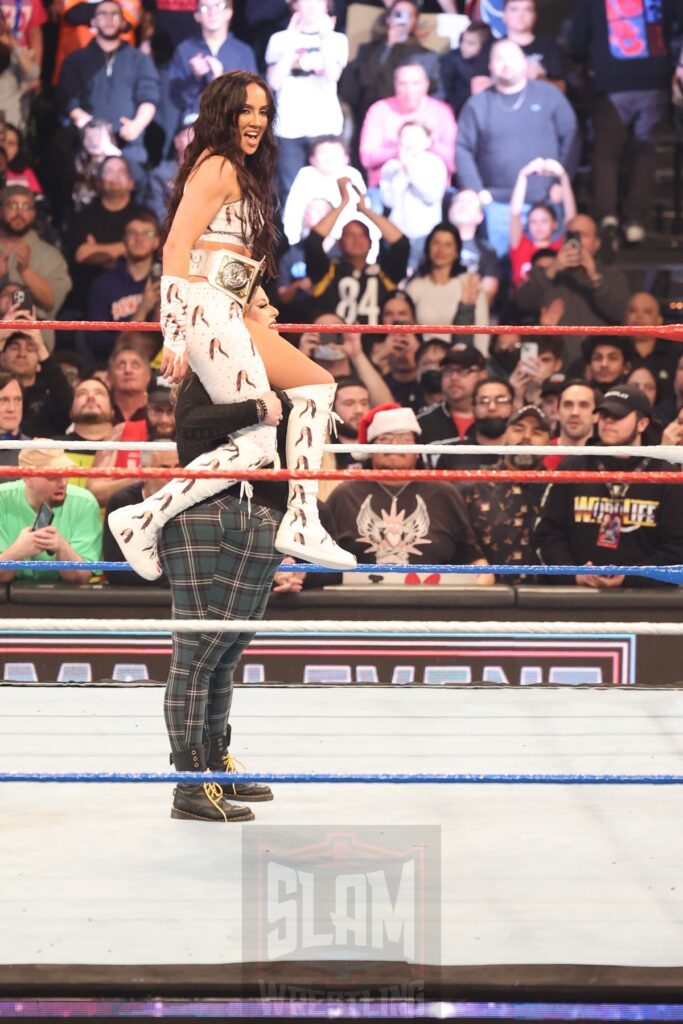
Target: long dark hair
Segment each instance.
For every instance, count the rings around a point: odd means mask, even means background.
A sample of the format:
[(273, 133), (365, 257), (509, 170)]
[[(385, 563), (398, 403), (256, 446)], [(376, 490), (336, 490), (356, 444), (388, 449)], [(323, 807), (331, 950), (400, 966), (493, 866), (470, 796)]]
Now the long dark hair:
[[(167, 237), (174, 217), (180, 203), (187, 180), (203, 153), (222, 156), (234, 165), (243, 200), (247, 203), (248, 226), (253, 238), (253, 255), (258, 259), (266, 257), (269, 273), (275, 273), (274, 251), (277, 239), (274, 223), (276, 203), (275, 192), (275, 166), (277, 150), (273, 130), (275, 114), (275, 102), (268, 85), (259, 75), (242, 70), (225, 73), (214, 80), (202, 93), (198, 118), (193, 125), (193, 137), (186, 150), (176, 180), (163, 230), (163, 243)], [(253, 83), (262, 88), (267, 98), (268, 114), (268, 125), (255, 154), (245, 156), (240, 147), (238, 118), (246, 103), (246, 88)]]
[(456, 227), (448, 222), (441, 222), (434, 227), (427, 236), (424, 246), (424, 256), (416, 271), (416, 276), (428, 276), (431, 272), (433, 268), (429, 253), (429, 249), (435, 234), (443, 232), (451, 235), (455, 242), (457, 249), (457, 255), (450, 269), (450, 277), (454, 277), (466, 272), (466, 268), (461, 264), (460, 259), (462, 248), (462, 243), (460, 233)]
[(8, 121), (4, 127), (14, 132), (17, 138), (18, 150), (14, 158), (8, 162), (8, 168), (15, 173), (23, 173), (30, 165), (25, 139), (23, 133), (18, 127)]

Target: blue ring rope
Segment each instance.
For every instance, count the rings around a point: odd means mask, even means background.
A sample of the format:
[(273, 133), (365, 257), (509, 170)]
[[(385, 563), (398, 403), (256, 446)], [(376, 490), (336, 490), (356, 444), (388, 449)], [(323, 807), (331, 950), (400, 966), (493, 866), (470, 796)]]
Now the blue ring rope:
[[(510, 1002), (463, 1002), (418, 1000), (399, 1000), (391, 997), (375, 1000), (346, 999), (341, 995), (337, 1000), (309, 998), (304, 1000), (282, 999), (287, 1008), (275, 1017), (273, 1001), (265, 998), (254, 1002), (236, 999), (192, 1000), (192, 1019), (268, 1020), (319, 1019), (342, 1021), (362, 1019), (381, 1021), (434, 1020), (484, 1020), (530, 1022), (567, 1021), (606, 1022), (683, 1022), (683, 1005), (672, 1003), (664, 1004)], [(171, 1000), (128, 1000), (103, 998), (95, 1005), (89, 1001), (88, 1012), (94, 1018), (105, 1019), (136, 1017), (173, 1019), (176, 1014), (176, 1003)], [(17, 999), (0, 1001), (0, 1015), (22, 1019), (45, 1017), (45, 1000), (21, 998), (22, 1013), (16, 1013)], [(68, 1016), (67, 1010), (82, 1011), (82, 1005), (78, 1000), (61, 997), (58, 1002), (61, 1017)]]
[(362, 773), (335, 774), (325, 773), (242, 773), (210, 772), (181, 772), (173, 771), (164, 773), (76, 772), (45, 773), (41, 772), (0, 772), (0, 782), (110, 783), (193, 783), (217, 782), (222, 784), (243, 783), (302, 783), (349, 784), (353, 783), (376, 784), (476, 784), (523, 785), (683, 785), (683, 775), (657, 774), (630, 775), (590, 774), (464, 774), (418, 773), (414, 774)]
[[(592, 566), (509, 564), (499, 565), (405, 564), (401, 565), (368, 563), (358, 565), (353, 569), (344, 571), (369, 574), (410, 573), (447, 574), (458, 573), (472, 575), (488, 574), (503, 575), (615, 575), (642, 576), (673, 584), (683, 584), (683, 565), (657, 566), (624, 566), (614, 565)], [(128, 562), (88, 561), (6, 560), (0, 562), (0, 570), (21, 570), (54, 571), (58, 570), (105, 571), (132, 571)], [(303, 563), (284, 563), (279, 566), (279, 572), (331, 573), (339, 572), (322, 566)]]
[[(192, 1019), (266, 1020), (319, 1019), (342, 1021), (364, 1019), (380, 1021), (437, 1020), (478, 1020), (533, 1022), (567, 1021), (604, 1022), (655, 1022), (663, 1024), (683, 1021), (683, 1006), (675, 1003), (658, 1004), (557, 1002), (465, 1002), (397, 999), (392, 997), (377, 999), (345, 999), (343, 994), (337, 999), (293, 999), (281, 997), (287, 1009), (276, 1016), (272, 999), (245, 1000), (235, 999), (192, 999)], [(88, 1010), (93, 1019), (107, 1019), (137, 1017), (173, 1019), (177, 1003), (170, 999), (126, 1000), (103, 997), (94, 1005), (89, 1001)], [(25, 1020), (45, 1017), (45, 1007), (49, 1000), (21, 998), (22, 1012), (17, 1013), (17, 1000), (0, 1000), (0, 1016)], [(63, 997), (58, 1000), (60, 1019), (83, 1010), (79, 1000)]]

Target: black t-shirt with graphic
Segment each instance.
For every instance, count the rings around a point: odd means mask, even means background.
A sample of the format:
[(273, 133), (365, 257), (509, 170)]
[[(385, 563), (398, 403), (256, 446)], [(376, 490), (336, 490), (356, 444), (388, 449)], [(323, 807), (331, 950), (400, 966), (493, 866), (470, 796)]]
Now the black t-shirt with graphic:
[[(539, 518), (534, 530), (533, 541), (543, 562), (552, 565), (583, 565), (589, 562), (598, 565), (671, 565), (683, 563), (683, 485), (653, 482), (628, 485), (565, 483), (549, 485), (544, 495)], [(672, 470), (677, 468), (661, 461), (633, 459), (626, 460), (571, 457), (560, 463), (563, 470), (593, 470), (603, 468), (613, 470)], [(654, 582), (644, 577), (626, 576), (624, 586), (651, 586)]]
[(413, 482), (391, 488), (376, 482), (346, 481), (334, 489), (325, 504), (325, 521), (328, 529), (339, 545), (354, 554), (360, 563), (395, 564), (470, 564), (483, 557), (473, 532), (462, 497), (450, 484), (437, 481)]

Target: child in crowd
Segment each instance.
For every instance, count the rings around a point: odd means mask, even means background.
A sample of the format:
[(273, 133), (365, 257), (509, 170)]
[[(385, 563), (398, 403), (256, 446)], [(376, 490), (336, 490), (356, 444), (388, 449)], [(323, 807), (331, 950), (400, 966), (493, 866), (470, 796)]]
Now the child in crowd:
[(551, 196), (558, 192), (562, 208), (562, 222), (567, 224), (576, 214), (576, 203), (568, 173), (557, 160), (536, 158), (522, 168), (517, 178), (510, 201), (510, 257), (513, 287), (517, 288), (528, 277), (531, 267), (531, 260), (535, 252), (542, 249), (559, 250), (566, 239), (558, 234), (558, 218), (554, 208), (548, 203), (535, 203), (528, 212), (525, 234), (523, 226), (523, 217), (528, 179), (532, 174), (558, 177), (560, 187), (551, 189)]
[(471, 80), (475, 72), (478, 57), (483, 47), (491, 38), (490, 28), (482, 22), (473, 21), (461, 34), (459, 47), (444, 54), (440, 59), (440, 72), (446, 101), (452, 108), (457, 118), (461, 109), (471, 94)]
[[(283, 220), (284, 232), (291, 246), (300, 242), (304, 234), (304, 222), (306, 209), (312, 199), (326, 200), (333, 208), (339, 204), (338, 180), (348, 178), (359, 196), (366, 192), (364, 179), (360, 172), (349, 164), (349, 154), (343, 139), (335, 136), (322, 136), (312, 141), (307, 165), (298, 171), (284, 205)], [(336, 222), (333, 231), (333, 241), (338, 240), (346, 223), (351, 220), (359, 219), (366, 223), (372, 235), (375, 253), (379, 242), (379, 232), (372, 223), (349, 205)]]
[(440, 156), (430, 151), (432, 133), (428, 127), (416, 121), (406, 121), (399, 130), (398, 156), (387, 161), (381, 169), (380, 182), (380, 193), (384, 207), (388, 209), (388, 217), (404, 234), (410, 241), (411, 245), (408, 268), (411, 274), (422, 259), (427, 235), (442, 219), (442, 203), (449, 177), (448, 170)]

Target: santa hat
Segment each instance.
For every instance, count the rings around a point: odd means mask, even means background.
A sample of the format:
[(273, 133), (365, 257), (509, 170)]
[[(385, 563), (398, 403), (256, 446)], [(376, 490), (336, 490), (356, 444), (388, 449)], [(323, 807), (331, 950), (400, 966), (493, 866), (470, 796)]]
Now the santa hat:
[(363, 416), (359, 423), (358, 440), (361, 444), (371, 443), (374, 439), (385, 433), (404, 432), (410, 432), (420, 435), (422, 431), (414, 411), (410, 408), (401, 407), (398, 403), (387, 403), (373, 408)]

